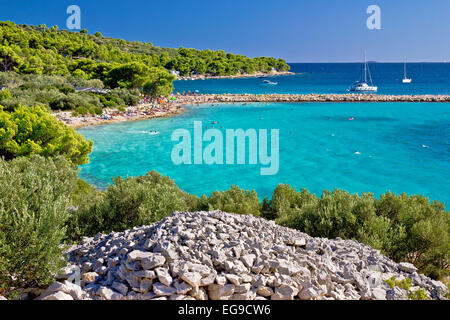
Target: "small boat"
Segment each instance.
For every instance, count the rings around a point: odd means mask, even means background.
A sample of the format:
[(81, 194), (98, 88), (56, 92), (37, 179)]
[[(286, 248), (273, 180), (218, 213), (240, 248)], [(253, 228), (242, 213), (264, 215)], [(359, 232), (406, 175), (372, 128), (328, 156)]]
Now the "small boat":
[(412, 79), (411, 78), (407, 78), (406, 71), (406, 59), (405, 57), (404, 66), (404, 78), (402, 79), (402, 83), (411, 83), (412, 81)]
[[(364, 51), (364, 81), (362, 82), (357, 81), (355, 85), (352, 86), (349, 90), (349, 91), (356, 92), (377, 92), (378, 88), (378, 87), (373, 85), (373, 83), (370, 71), (368, 64), (366, 60), (366, 54)], [(368, 84), (367, 79), (367, 74), (369, 74), (370, 84), (371, 85)]]
[(263, 83), (265, 84), (276, 85), (279, 83), (277, 82), (273, 82), (269, 80), (264, 80)]

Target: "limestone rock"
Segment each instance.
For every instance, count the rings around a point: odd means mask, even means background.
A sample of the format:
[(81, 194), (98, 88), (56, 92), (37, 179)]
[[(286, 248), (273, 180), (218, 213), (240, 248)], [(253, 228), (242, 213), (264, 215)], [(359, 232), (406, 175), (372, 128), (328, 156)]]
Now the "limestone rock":
[[(53, 284), (39, 297), (44, 299), (143, 300), (209, 300), (258, 300), (269, 299), (288, 300), (297, 299), (301, 300), (334, 299), (340, 300), (405, 299), (405, 290), (398, 288), (391, 289), (382, 281), (393, 276), (400, 280), (410, 276), (415, 288), (422, 288), (432, 299), (444, 299), (448, 288), (442, 283), (418, 274), (416, 268), (408, 263), (396, 263), (369, 246), (352, 240), (315, 238), (301, 232), (276, 225), (273, 221), (269, 221), (250, 215), (229, 214), (220, 211), (198, 212), (177, 212), (149, 226), (136, 227), (130, 230), (85, 238), (78, 244), (71, 246), (67, 253), (69, 264), (61, 273), (60, 280), (70, 277), (72, 270), (81, 270), (81, 287), (67, 281)], [(27, 291), (22, 295), (33, 296), (33, 291)]]

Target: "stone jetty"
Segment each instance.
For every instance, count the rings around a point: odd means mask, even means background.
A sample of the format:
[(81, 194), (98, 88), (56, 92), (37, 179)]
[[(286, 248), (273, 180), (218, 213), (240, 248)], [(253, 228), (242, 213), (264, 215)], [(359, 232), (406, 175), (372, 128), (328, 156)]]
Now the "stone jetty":
[(176, 96), (179, 103), (183, 104), (204, 103), (284, 103), (307, 102), (337, 102), (341, 103), (346, 102), (442, 102), (450, 102), (450, 95), (389, 95), (367, 94), (202, 94), (200, 95)]
[[(161, 221), (148, 226), (137, 227), (124, 232), (114, 232), (107, 235), (99, 234), (71, 247), (67, 253), (70, 264), (56, 282), (42, 292), (37, 299), (50, 300), (254, 300), (405, 300), (413, 292), (419, 290), (431, 299), (445, 299), (446, 285), (418, 273), (416, 267), (409, 263), (396, 263), (369, 246), (352, 240), (315, 238), (301, 232), (276, 225), (273, 221), (268, 221), (254, 216), (231, 214), (218, 211), (204, 212), (176, 212)], [(411, 282), (411, 288), (391, 287), (384, 281), (393, 277), (399, 281), (406, 280)], [(78, 284), (67, 281), (70, 276), (72, 280), (79, 280)], [(74, 270), (79, 270), (76, 274), (70, 272)]]

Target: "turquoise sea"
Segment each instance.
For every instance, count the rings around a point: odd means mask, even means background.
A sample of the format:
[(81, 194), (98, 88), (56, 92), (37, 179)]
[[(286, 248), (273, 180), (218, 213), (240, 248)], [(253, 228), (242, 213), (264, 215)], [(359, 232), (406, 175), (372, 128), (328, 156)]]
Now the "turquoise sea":
[[(260, 197), (270, 196), (277, 183), (291, 184), (298, 189), (305, 188), (319, 195), (325, 189), (340, 188), (354, 193), (371, 192), (378, 196), (388, 190), (398, 193), (423, 194), (431, 199), (450, 203), (450, 104), (415, 103), (298, 103), (294, 104), (260, 104), (187, 107), (184, 113), (175, 117), (132, 122), (126, 122), (80, 129), (80, 133), (95, 142), (90, 164), (82, 166), (81, 178), (98, 187), (105, 188), (114, 176), (135, 176), (153, 170), (170, 177), (184, 190), (197, 195), (208, 194), (215, 190), (227, 190), (233, 183), (245, 189), (255, 189)], [(260, 176), (260, 165), (174, 165), (171, 160), (171, 151), (176, 142), (171, 141), (171, 134), (175, 129), (182, 128), (189, 129), (193, 135), (193, 121), (203, 121), (203, 127), (211, 128), (213, 121), (218, 122), (213, 126), (222, 131), (226, 129), (280, 129), (279, 172), (272, 176)], [(154, 130), (160, 131), (158, 135), (148, 134)]]

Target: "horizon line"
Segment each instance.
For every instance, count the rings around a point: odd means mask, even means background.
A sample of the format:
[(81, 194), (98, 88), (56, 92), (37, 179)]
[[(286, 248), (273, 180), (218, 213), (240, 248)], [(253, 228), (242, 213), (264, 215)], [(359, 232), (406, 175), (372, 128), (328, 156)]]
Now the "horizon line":
[[(342, 61), (338, 61), (332, 62), (334, 61), (310, 62), (305, 62), (307, 61), (299, 62), (300, 61), (293, 62), (287, 61), (288, 64), (305, 63), (315, 63), (319, 64), (320, 63), (325, 64), (330, 63), (328, 64), (335, 63), (343, 64), (346, 63), (364, 63), (361, 61), (346, 61), (348, 62)], [(420, 63), (449, 63), (449, 61), (413, 61), (415, 62), (408, 61), (407, 64)], [(371, 60), (366, 62), (371, 63), (400, 63), (402, 64), (406, 62), (402, 61), (381, 61)]]

